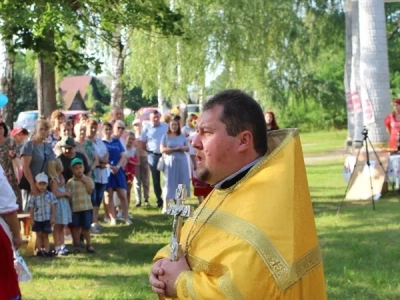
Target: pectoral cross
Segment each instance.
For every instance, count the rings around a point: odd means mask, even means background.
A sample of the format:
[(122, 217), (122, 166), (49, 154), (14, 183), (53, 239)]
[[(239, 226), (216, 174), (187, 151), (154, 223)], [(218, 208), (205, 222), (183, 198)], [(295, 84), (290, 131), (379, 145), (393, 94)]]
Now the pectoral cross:
[(184, 205), (184, 201), (186, 200), (187, 195), (186, 186), (183, 184), (179, 184), (176, 190), (175, 197), (176, 205), (169, 205), (167, 209), (167, 215), (173, 215), (174, 217), (172, 229), (172, 233), (170, 241), (170, 259), (173, 261), (177, 261), (182, 251), (182, 248), (180, 242), (181, 236), (181, 232), (183, 217), (191, 217), (192, 209), (190, 205)]

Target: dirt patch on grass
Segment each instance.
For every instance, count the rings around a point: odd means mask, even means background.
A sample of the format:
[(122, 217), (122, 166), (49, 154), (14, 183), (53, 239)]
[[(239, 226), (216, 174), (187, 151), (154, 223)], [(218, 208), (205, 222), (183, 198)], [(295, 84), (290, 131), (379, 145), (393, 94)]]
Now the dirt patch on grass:
[(323, 161), (326, 161), (338, 159), (343, 159), (344, 162), (345, 157), (350, 154), (349, 152), (344, 150), (345, 149), (334, 149), (332, 150), (321, 155), (321, 154), (314, 156), (306, 156), (305, 155), (304, 160), (306, 164), (310, 164)]

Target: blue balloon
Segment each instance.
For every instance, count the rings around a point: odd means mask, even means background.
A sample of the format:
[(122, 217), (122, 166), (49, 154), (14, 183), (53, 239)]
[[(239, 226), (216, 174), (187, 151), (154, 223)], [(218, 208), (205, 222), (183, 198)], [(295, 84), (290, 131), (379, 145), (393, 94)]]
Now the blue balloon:
[(0, 108), (4, 107), (8, 102), (8, 97), (4, 94), (0, 94)]

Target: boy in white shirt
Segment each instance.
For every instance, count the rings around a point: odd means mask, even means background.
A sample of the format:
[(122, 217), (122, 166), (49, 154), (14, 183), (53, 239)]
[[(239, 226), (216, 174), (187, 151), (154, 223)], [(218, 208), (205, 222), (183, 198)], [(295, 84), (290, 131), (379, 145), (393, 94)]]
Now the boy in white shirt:
[(54, 194), (47, 190), (48, 184), (48, 176), (42, 172), (35, 176), (35, 184), (39, 191), (37, 196), (30, 195), (28, 202), (28, 206), (32, 223), (32, 231), (36, 232), (36, 238), (37, 256), (42, 257), (50, 257), (53, 255), (50, 251), (49, 236), (52, 232), (52, 225), (54, 225), (55, 219), (55, 204), (57, 200)]

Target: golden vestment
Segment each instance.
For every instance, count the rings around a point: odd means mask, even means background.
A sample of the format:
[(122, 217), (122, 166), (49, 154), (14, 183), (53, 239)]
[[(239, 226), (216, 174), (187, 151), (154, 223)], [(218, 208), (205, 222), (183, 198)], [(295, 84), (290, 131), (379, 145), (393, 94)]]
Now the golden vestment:
[[(325, 285), (321, 253), (319, 247), (300, 140), (297, 129), (289, 129), (268, 132), (268, 153), (255, 165), (251, 168), (245, 176), (231, 187), (224, 190), (216, 190), (211, 194), (185, 223), (182, 229), (182, 246), (185, 250), (186, 240), (190, 241), (187, 260), (191, 270), (181, 273), (175, 284), (179, 299), (265, 299), (322, 300), (326, 299)], [(169, 246), (165, 246), (156, 254), (154, 261), (169, 256)], [(222, 200), (223, 201), (213, 215), (212, 213)], [(206, 224), (199, 230), (202, 225), (208, 218)]]

